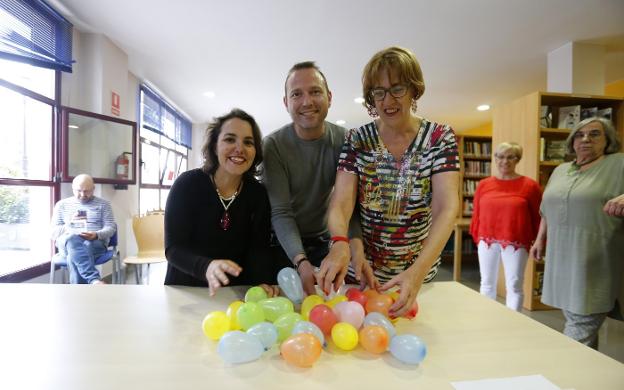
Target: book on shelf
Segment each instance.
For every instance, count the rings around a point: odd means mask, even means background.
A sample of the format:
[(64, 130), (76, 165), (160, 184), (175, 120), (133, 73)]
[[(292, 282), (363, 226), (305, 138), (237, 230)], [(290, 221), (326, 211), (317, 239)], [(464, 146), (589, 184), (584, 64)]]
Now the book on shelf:
[(612, 108), (608, 108), (597, 110), (597, 111), (595, 116), (600, 117), (606, 118), (607, 119), (612, 120)]
[(581, 109), (581, 105), (575, 105), (569, 106), (559, 107), (559, 115), (558, 128), (564, 128), (571, 129), (577, 125), (580, 121)]
[(473, 211), (473, 203), (472, 199), (464, 199), (463, 204), (463, 209), (462, 211), (463, 215), (468, 216), (472, 215)]
[(536, 271), (534, 275), (534, 283), (533, 292), (532, 292), (534, 296), (540, 296), (542, 295), (544, 276), (544, 271)]
[(585, 119), (590, 118), (597, 116), (598, 107), (589, 107), (587, 108), (582, 108), (581, 111), (580, 119), (581, 121)]
[(540, 139), (540, 155), (539, 153), (540, 158), (540, 162), (543, 162), (545, 158), (545, 139), (546, 138), (542, 137)]
[(566, 140), (547, 140), (545, 143), (545, 152), (544, 161), (559, 161), (564, 162), (567, 152), (566, 151)]
[(464, 155), (468, 156), (477, 157), (489, 157), (491, 154), (491, 143), (489, 142), (466, 141), (464, 144)]
[(552, 113), (549, 106), (543, 104), (540, 108), (540, 126), (543, 128), (550, 128), (552, 125)]

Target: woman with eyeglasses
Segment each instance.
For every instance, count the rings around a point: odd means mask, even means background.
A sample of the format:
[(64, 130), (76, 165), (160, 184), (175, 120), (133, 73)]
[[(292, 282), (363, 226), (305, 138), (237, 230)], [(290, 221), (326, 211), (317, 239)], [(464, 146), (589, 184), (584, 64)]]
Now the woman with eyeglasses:
[(522, 147), (514, 142), (502, 142), (495, 151), (496, 174), (479, 182), (474, 197), (474, 207), (470, 228), (470, 232), (478, 249), (479, 266), (481, 276), (480, 293), (492, 299), (496, 299), (497, 284), (499, 264), (502, 260), (505, 275), (506, 289), (506, 306), (516, 311), (520, 311), (524, 297), (523, 290), (524, 271), (528, 257), (528, 252), (537, 234), (540, 222), (539, 207), (541, 200), (541, 190), (537, 182), (525, 176), (519, 175), (515, 169), (522, 156)]
[(531, 255), (545, 261), (544, 283), (541, 302), (561, 309), (566, 319), (564, 334), (595, 349), (598, 347), (598, 330), (610, 312), (621, 317), (622, 301), (617, 299), (622, 290), (624, 270), (624, 154), (619, 153), (619, 145), (614, 127), (610, 120), (595, 117), (583, 120), (572, 130), (566, 141), (568, 152), (576, 154), (574, 161), (559, 165), (553, 172), (544, 193), (540, 210), (542, 217), (537, 238), (530, 251)]
[[(333, 243), (317, 274), (317, 282), (326, 292), (339, 287), (348, 271), (357, 281), (364, 274), (367, 285), (375, 289), (381, 281), (381, 292), (396, 287), (400, 288), (400, 296), (390, 308), (390, 316), (401, 316), (411, 308), (422, 284), (433, 279), (440, 264), (440, 254), (450, 235), (458, 209), (458, 150), (454, 132), (449, 126), (437, 123), (416, 115), (417, 101), (424, 94), (425, 86), (420, 66), (413, 53), (401, 47), (390, 47), (375, 54), (364, 68), (362, 79), (365, 105), (373, 121), (348, 132), (340, 158), (336, 180), (329, 211), (329, 226)], [(348, 223), (357, 202), (361, 223), (364, 252), (350, 255), (348, 243), (342, 239), (347, 235)]]

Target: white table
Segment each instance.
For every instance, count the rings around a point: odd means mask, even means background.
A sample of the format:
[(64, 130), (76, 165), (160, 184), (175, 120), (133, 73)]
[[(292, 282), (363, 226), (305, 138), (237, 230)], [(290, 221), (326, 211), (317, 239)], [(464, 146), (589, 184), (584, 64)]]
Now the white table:
[(400, 320), (397, 327), (399, 333), (411, 332), (423, 338), (428, 346), (429, 354), (420, 366), (404, 366), (387, 353), (381, 356), (371, 355), (359, 348), (351, 352), (340, 352), (330, 345), (311, 370), (287, 366), (275, 346), (258, 361), (237, 366), (226, 365), (216, 353), (216, 344), (203, 335), (200, 324), (205, 314), (213, 310), (225, 310), (229, 303), (242, 295), (243, 288), (221, 289), (215, 298), (209, 298), (207, 289), (157, 286), (105, 285), (98, 286), (72, 285), (0, 284), (2, 315), (0, 322), (0, 387), (7, 389), (182, 389), (217, 388), (230, 390), (243, 388), (334, 389), (373, 388), (385, 390), (405, 389), (452, 389), (450, 381), (541, 374), (563, 389), (588, 390), (624, 389), (624, 365), (610, 358), (573, 341), (541, 324), (482, 296), (455, 282), (441, 282), (424, 286), (419, 299), (421, 312), (415, 321)]

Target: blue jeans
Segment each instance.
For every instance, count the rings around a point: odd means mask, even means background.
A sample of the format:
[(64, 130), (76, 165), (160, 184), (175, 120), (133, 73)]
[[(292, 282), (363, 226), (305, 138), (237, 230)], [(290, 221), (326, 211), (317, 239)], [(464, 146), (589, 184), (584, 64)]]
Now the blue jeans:
[(106, 252), (107, 248), (103, 242), (97, 239), (92, 241), (84, 239), (78, 235), (72, 234), (63, 241), (57, 243), (58, 248), (66, 257), (68, 266), (70, 283), (75, 284), (89, 284), (94, 281), (100, 279), (100, 275), (95, 266), (95, 260)]

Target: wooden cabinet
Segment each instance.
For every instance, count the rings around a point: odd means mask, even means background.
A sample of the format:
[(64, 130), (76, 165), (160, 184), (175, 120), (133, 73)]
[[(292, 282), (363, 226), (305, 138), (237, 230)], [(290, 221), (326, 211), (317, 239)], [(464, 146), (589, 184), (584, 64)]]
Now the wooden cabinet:
[[(620, 140), (624, 140), (624, 99), (615, 97), (535, 92), (507, 104), (495, 108), (493, 114), (493, 128), (492, 141), (495, 145), (507, 141), (515, 141), (523, 147), (523, 157), (519, 162), (516, 168), (518, 173), (529, 177), (537, 181), (544, 188), (552, 172), (562, 161), (572, 157), (566, 156), (549, 161), (548, 154), (544, 150), (546, 145), (558, 141), (564, 141), (570, 133), (570, 129), (564, 128), (558, 128), (560, 107), (580, 106), (582, 110), (595, 107), (599, 110), (609, 109)], [(548, 308), (540, 302), (541, 284), (544, 266), (543, 262), (530, 258), (525, 272), (524, 287), (525, 298), (523, 306), (527, 309), (534, 310)], [(540, 126), (547, 123), (540, 122), (541, 112), (541, 106), (548, 106), (552, 115), (550, 126)], [(499, 285), (504, 284), (504, 278), (499, 278)]]

